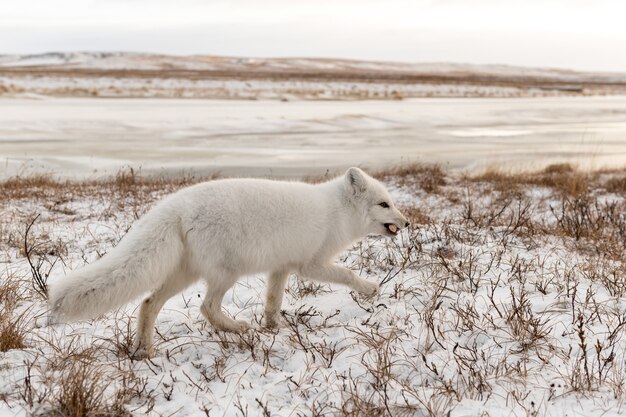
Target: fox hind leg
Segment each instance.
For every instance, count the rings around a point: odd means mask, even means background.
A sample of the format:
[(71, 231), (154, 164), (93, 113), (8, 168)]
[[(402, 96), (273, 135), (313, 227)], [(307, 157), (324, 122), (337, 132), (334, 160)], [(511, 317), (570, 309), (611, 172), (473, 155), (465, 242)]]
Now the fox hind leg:
[(251, 327), (247, 322), (239, 320), (235, 320), (225, 315), (222, 311), (221, 307), (223, 298), (226, 292), (233, 286), (237, 280), (235, 276), (233, 279), (222, 279), (218, 282), (208, 282), (209, 286), (204, 300), (201, 306), (201, 311), (203, 315), (216, 329), (229, 332), (239, 333), (244, 332)]
[(133, 353), (133, 358), (138, 359), (144, 359), (152, 355), (153, 351), (152, 347), (153, 341), (154, 323), (159, 312), (167, 300), (181, 291), (191, 284), (195, 279), (186, 278), (181, 274), (176, 274), (167, 279), (158, 289), (142, 302), (138, 320), (137, 333), (137, 337)]

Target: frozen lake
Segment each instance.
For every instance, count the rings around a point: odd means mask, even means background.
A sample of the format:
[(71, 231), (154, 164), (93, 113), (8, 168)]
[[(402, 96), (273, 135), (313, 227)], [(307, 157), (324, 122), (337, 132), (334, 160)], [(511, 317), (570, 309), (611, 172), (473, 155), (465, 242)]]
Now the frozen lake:
[(172, 99), (103, 99), (93, 98), (42, 99), (0, 99), (0, 177), (37, 172), (46, 172), (64, 176), (95, 176), (115, 172), (125, 166), (141, 167), (142, 172), (166, 172), (172, 174), (219, 171), (227, 175), (298, 175), (320, 173), (353, 165), (372, 167), (404, 162), (440, 163), (453, 169), (476, 170), (496, 166), (512, 169), (535, 169), (550, 163), (571, 161), (584, 168), (621, 167), (626, 166), (626, 97), (497, 99), (416, 99), (401, 101), (231, 101)]

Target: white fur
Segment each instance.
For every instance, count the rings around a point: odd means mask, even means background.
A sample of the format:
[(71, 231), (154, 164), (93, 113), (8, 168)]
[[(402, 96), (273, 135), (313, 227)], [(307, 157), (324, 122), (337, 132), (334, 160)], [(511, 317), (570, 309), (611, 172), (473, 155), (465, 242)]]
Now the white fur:
[[(269, 272), (265, 320), (267, 325), (276, 326), (281, 322), (280, 307), (288, 274), (294, 272), (303, 278), (344, 284), (362, 293), (375, 294), (379, 286), (358, 277), (353, 271), (332, 264), (333, 258), (354, 241), (369, 234), (393, 235), (383, 224), (394, 224), (400, 229), (409, 223), (394, 206), (388, 193), (380, 183), (357, 168), (350, 168), (345, 175), (328, 182), (316, 185), (255, 179), (226, 179), (199, 184), (179, 191), (165, 198), (133, 226), (117, 247), (94, 263), (70, 274), (61, 281), (50, 286), (50, 305), (54, 316), (71, 320), (95, 317), (126, 303), (145, 292), (154, 291), (142, 304), (139, 318), (137, 348), (140, 356), (150, 354), (153, 327), (156, 316), (166, 300), (202, 277), (207, 283), (208, 290), (201, 309), (204, 316), (217, 328), (229, 331), (242, 331), (249, 327), (246, 323), (234, 320), (221, 313), (221, 303), (224, 295), (242, 275)], [(380, 202), (386, 202), (390, 207), (381, 207)]]

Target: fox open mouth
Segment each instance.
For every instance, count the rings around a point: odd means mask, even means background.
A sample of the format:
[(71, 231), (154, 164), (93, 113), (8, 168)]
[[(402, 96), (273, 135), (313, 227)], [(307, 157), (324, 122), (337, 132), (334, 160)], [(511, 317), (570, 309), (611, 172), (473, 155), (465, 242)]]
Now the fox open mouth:
[(385, 223), (384, 226), (391, 235), (397, 235), (400, 229), (399, 227), (392, 223)]

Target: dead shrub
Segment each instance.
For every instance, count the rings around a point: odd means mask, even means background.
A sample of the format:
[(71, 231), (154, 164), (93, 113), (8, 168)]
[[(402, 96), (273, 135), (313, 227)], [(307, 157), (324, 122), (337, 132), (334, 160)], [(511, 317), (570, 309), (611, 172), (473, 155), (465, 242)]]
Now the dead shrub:
[(70, 362), (70, 366), (64, 369), (58, 382), (59, 386), (58, 394), (55, 399), (55, 413), (60, 416), (97, 416), (108, 415), (109, 411), (105, 404), (105, 393), (106, 385), (102, 384), (102, 374), (97, 368), (86, 362), (80, 361)]
[(315, 296), (331, 292), (329, 286), (325, 284), (312, 281), (306, 281), (299, 279), (294, 279), (292, 284), (287, 286), (287, 290), (290, 295), (291, 296), (297, 299), (300, 299), (311, 296), (315, 297)]
[(441, 187), (447, 184), (446, 173), (440, 165), (436, 164), (430, 164), (415, 163), (411, 164), (400, 165), (373, 173), (374, 177), (381, 180), (387, 180), (392, 179), (402, 186), (417, 186), (429, 193), (439, 193)]
[(139, 175), (135, 173), (134, 169), (131, 166), (127, 169), (123, 169), (117, 172), (113, 183), (118, 190), (123, 193), (136, 189), (139, 184), (143, 183), (143, 181)]
[(425, 213), (423, 209), (415, 205), (410, 206), (402, 206), (398, 209), (403, 213), (410, 223), (412, 225), (416, 225), (427, 224), (431, 222), (431, 218)]
[(606, 190), (609, 192), (625, 196), (626, 194), (626, 175), (619, 177), (613, 177), (606, 181), (605, 186)]
[[(162, 191), (172, 192), (180, 188), (200, 182), (212, 180), (219, 178), (219, 173), (215, 173), (206, 177), (197, 177), (186, 175), (178, 176), (170, 178), (161, 176), (149, 176), (143, 175), (131, 167), (119, 170), (113, 177), (73, 181), (58, 179), (51, 175), (40, 174), (29, 176), (16, 176), (0, 182), (0, 196), (7, 200), (17, 200), (38, 197), (44, 198), (55, 203), (71, 201), (77, 198), (88, 197), (118, 193), (128, 197), (148, 197), (151, 192)], [(0, 198), (0, 203), (4, 202)]]
[(513, 184), (517, 184), (522, 182), (523, 174), (518, 174), (506, 173), (499, 168), (495, 167), (490, 167), (480, 174), (471, 176), (466, 176), (465, 179), (474, 182), (481, 182), (492, 183), (498, 185), (505, 183)]
[(540, 342), (545, 341), (550, 333), (551, 329), (547, 327), (545, 320), (533, 313), (529, 295), (522, 283), (516, 291), (511, 285), (510, 290), (511, 299), (512, 303), (510, 307), (504, 305), (503, 309), (505, 318), (510, 330), (510, 334), (519, 345), (519, 352), (525, 352), (531, 349), (537, 349)]
[(534, 184), (553, 188), (559, 195), (579, 197), (588, 193), (590, 186), (590, 179), (589, 175), (575, 171), (564, 171), (562, 172), (556, 172), (547, 174), (543, 176), (538, 176)]
[(2, 307), (0, 310), (0, 352), (4, 352), (15, 349), (22, 349), (26, 347), (25, 339), (28, 332), (28, 326), (24, 323), (25, 313), (14, 317), (13, 314), (13, 310)]
[(22, 298), (20, 291), (19, 283), (10, 277), (5, 277), (0, 282), (0, 352), (4, 352), (14, 349), (22, 349), (26, 347), (25, 340), (29, 330), (26, 320), (26, 312), (16, 315), (16, 308), (18, 303)]
[(312, 175), (308, 175), (303, 177), (302, 180), (303, 182), (311, 184), (317, 184), (325, 182), (330, 180), (342, 174), (343, 173), (335, 172), (331, 172), (331, 171), (327, 169), (324, 174)]
[(11, 200), (18, 199), (30, 198), (38, 196), (41, 197), (49, 196), (65, 186), (65, 183), (59, 182), (50, 175), (39, 174), (30, 176), (18, 176), (6, 179), (0, 183), (0, 196), (4, 197), (3, 199)]
[(27, 394), (32, 398), (37, 398), (36, 403), (32, 401), (30, 405), (35, 415), (39, 414), (36, 409), (45, 410), (45, 416), (66, 417), (114, 417), (131, 416), (130, 412), (126, 409), (125, 404), (133, 398), (149, 396), (146, 390), (146, 383), (127, 369), (110, 369), (97, 363), (99, 350), (94, 347), (55, 357), (53, 361), (48, 361), (41, 358), (34, 364), (29, 364), (29, 375), (36, 371), (40, 373), (41, 383), (34, 385), (29, 381), (25, 381), (22, 396)]
[(580, 270), (581, 275), (593, 282), (597, 282), (604, 286), (610, 295), (616, 297), (623, 297), (626, 293), (626, 281), (622, 278), (626, 276), (626, 263), (611, 262), (598, 258), (589, 261), (581, 265)]
[[(41, 339), (49, 349), (38, 351), (24, 362), (25, 376), (14, 395), (20, 399), (27, 408), (29, 415), (38, 416), (69, 417), (125, 417), (133, 415), (139, 409), (148, 414), (152, 411), (155, 402), (154, 389), (148, 388), (148, 378), (139, 376), (135, 372), (133, 362), (121, 359), (111, 363), (107, 358), (111, 352), (107, 345), (114, 342), (92, 343), (86, 347), (83, 340), (75, 335), (68, 337), (64, 335), (58, 338), (56, 336)], [(128, 410), (132, 401), (133, 414)]]
[(0, 306), (13, 306), (22, 298), (20, 290), (20, 283), (10, 275), (9, 275), (0, 279)]
[(35, 223), (40, 216), (39, 214), (27, 224), (24, 235), (23, 256), (25, 256), (29, 264), (32, 277), (32, 283), (34, 291), (47, 300), (48, 287), (46, 282), (56, 263), (56, 258), (53, 262), (48, 260), (47, 255), (58, 256), (62, 253), (66, 253), (66, 248), (62, 242), (57, 242), (57, 248), (50, 248), (50, 242), (44, 241), (36, 244), (29, 240), (29, 233)]
[(490, 168), (483, 173), (475, 176), (465, 177), (471, 182), (480, 182), (493, 184), (496, 190), (503, 192), (508, 192), (518, 189), (520, 185), (531, 185), (552, 188), (556, 193), (566, 196), (579, 196), (587, 193), (591, 185), (592, 175), (577, 171), (571, 164), (561, 164), (549, 165), (544, 170), (532, 173), (526, 172), (517, 173), (509, 172), (505, 172), (497, 168)]
[(570, 173), (574, 171), (576, 169), (569, 163), (562, 163), (558, 164), (551, 164), (544, 168), (543, 172), (546, 174), (559, 174)]
[(574, 198), (564, 197), (559, 207), (550, 206), (550, 210), (557, 222), (557, 229), (563, 234), (578, 240), (582, 238), (589, 238), (595, 240), (605, 239), (605, 243), (610, 242), (623, 245), (626, 241), (626, 218), (624, 214), (624, 203), (608, 202), (600, 203), (597, 198), (591, 198), (588, 194)]

